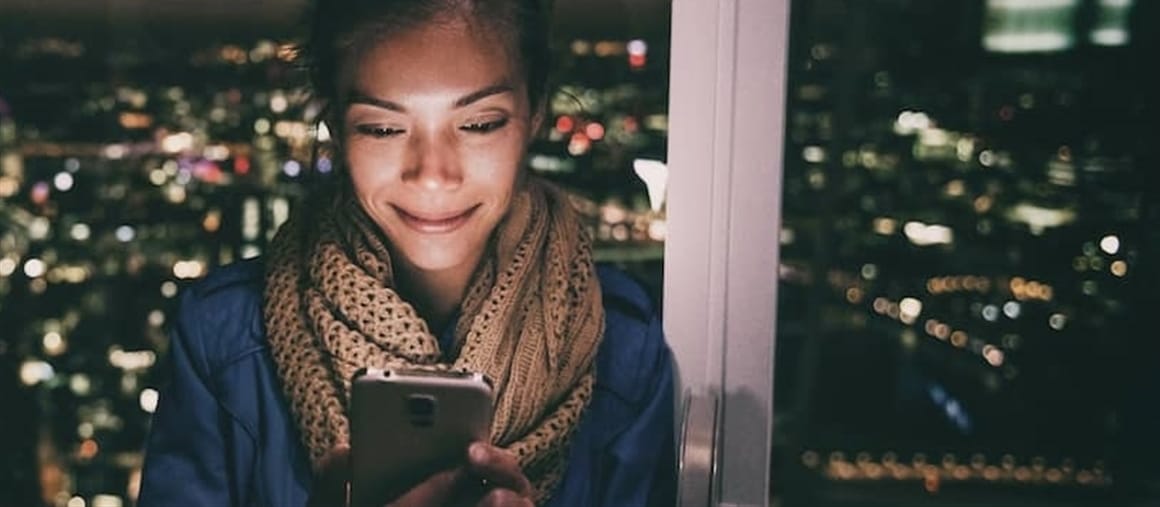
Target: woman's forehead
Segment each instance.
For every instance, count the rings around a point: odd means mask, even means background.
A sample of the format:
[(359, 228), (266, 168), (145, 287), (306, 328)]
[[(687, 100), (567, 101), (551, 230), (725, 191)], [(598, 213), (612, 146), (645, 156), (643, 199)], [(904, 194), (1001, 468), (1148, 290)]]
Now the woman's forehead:
[(523, 88), (522, 77), (517, 71), (507, 48), (495, 37), (491, 37), (460, 24), (439, 23), (426, 25), (397, 33), (378, 42), (361, 56), (355, 66), (353, 79), (354, 91), (373, 97), (386, 98), (398, 96), (425, 96), (436, 95), (461, 97), (487, 87), (505, 86), (515, 89)]

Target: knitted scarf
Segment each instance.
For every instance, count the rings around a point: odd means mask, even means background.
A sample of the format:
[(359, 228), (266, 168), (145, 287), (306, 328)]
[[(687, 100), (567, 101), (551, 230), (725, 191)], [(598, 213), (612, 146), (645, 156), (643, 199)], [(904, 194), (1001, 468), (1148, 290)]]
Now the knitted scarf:
[(567, 443), (592, 395), (595, 355), (604, 330), (603, 308), (588, 236), (565, 193), (534, 177), (527, 178), (516, 193), (508, 213), (498, 226), (461, 304), (453, 351), (445, 355), (425, 322), (395, 289), (388, 241), (347, 190), (334, 192), (328, 204), (297, 213), (279, 230), (268, 250), (264, 313), (268, 342), (302, 439), (316, 468), (327, 450), (349, 441), (348, 409), (352, 375), (361, 367), (453, 368), (484, 373), (493, 383), (496, 400), (491, 437), (492, 443), (513, 453), (534, 487), (537, 505), (545, 501), (564, 471)]

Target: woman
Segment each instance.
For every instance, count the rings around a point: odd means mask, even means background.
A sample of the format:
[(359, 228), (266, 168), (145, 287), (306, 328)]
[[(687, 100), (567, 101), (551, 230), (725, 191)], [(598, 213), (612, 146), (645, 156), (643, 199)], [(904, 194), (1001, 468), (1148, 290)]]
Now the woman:
[(478, 505), (631, 506), (673, 502), (672, 370), (660, 325), (642, 289), (616, 270), (593, 265), (589, 239), (564, 194), (527, 173), (520, 163), (544, 111), (548, 55), (545, 27), (535, 0), (335, 0), (320, 3), (308, 54), (315, 92), (326, 102), (342, 162), (340, 183), (319, 193), (275, 236), (263, 265), (249, 261), (219, 270), (184, 293), (171, 345), (172, 380), (163, 391), (147, 446), (140, 505), (342, 505), (350, 434), (346, 416), (351, 374), (362, 366), (393, 365), (460, 368), (485, 373), (494, 381), (497, 395), (491, 441), (471, 444), (461, 463), (434, 475), (399, 498), (382, 500), (393, 505)]

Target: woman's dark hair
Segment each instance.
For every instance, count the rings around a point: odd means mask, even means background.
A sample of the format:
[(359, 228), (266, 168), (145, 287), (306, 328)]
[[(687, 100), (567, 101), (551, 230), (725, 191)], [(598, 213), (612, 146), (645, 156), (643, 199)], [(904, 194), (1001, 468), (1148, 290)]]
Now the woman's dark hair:
[(544, 107), (550, 62), (548, 27), (543, 0), (315, 0), (314, 8), (310, 13), (310, 35), (300, 54), (311, 83), (314, 97), (323, 103), (322, 119), (327, 120), (332, 130), (341, 129), (341, 124), (335, 121), (341, 115), (356, 65), (361, 56), (391, 35), (432, 22), (465, 21), (472, 27), (485, 29), (479, 33), (495, 34), (499, 43), (505, 44), (509, 55), (524, 76), (532, 112)]

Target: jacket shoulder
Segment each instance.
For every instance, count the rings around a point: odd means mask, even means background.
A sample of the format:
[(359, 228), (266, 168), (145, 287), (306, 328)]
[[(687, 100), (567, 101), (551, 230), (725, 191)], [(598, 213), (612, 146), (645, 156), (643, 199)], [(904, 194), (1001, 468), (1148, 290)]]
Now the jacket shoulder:
[(264, 268), (259, 260), (247, 260), (216, 268), (207, 276), (184, 289), (182, 293), (174, 329), (170, 336), (186, 349), (191, 358), (203, 368), (204, 373), (211, 374), (239, 357), (264, 347), (264, 327), (262, 315), (262, 305), (264, 281)]
[(605, 332), (597, 358), (597, 382), (632, 404), (644, 403), (655, 382), (649, 381), (671, 366), (668, 362), (669, 354), (661, 328), (660, 318), (650, 297), (641, 284), (616, 267), (605, 265), (597, 265), (597, 273), (600, 280), (605, 312)]

